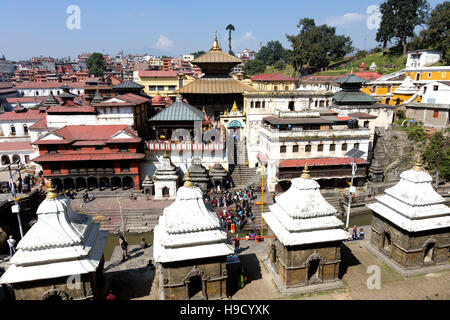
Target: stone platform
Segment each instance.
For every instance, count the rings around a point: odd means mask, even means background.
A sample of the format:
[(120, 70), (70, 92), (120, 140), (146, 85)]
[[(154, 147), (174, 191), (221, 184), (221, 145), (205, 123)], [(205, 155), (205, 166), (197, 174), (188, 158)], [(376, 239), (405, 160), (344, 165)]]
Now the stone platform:
[(153, 247), (151, 246), (142, 250), (138, 245), (129, 245), (129, 254), (132, 258), (123, 262), (122, 261), (122, 250), (118, 245), (114, 250), (111, 259), (105, 263), (104, 269), (106, 281), (105, 290), (107, 294), (111, 290), (116, 295), (118, 300), (126, 300), (149, 295), (155, 274), (155, 268), (152, 263), (153, 257)]
[(442, 265), (437, 265), (420, 268), (414, 269), (407, 269), (403, 268), (394, 261), (386, 256), (378, 250), (368, 241), (365, 245), (366, 248), (380, 259), (386, 264), (397, 272), (404, 277), (409, 277), (421, 275), (449, 270), (450, 270), (450, 262)]

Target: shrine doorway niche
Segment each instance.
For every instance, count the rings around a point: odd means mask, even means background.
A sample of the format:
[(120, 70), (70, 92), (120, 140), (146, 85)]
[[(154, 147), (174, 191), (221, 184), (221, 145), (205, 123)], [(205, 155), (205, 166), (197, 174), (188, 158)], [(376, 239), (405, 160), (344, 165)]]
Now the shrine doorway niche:
[(62, 290), (58, 289), (56, 289), (53, 285), (52, 288), (43, 294), (42, 299), (44, 301), (54, 302), (66, 300), (71, 300), (73, 299), (69, 294)]
[(308, 257), (306, 265), (307, 273), (307, 283), (310, 284), (321, 283), (322, 281), (323, 258), (316, 253), (314, 253), (309, 257)]
[(63, 181), (64, 189), (67, 190), (71, 190), (75, 189), (75, 187), (74, 180), (70, 178), (65, 178)]
[(170, 191), (168, 187), (163, 187), (162, 192), (162, 197), (167, 198), (170, 196), (170, 192), (168, 191)]
[(129, 189), (133, 189), (134, 186), (133, 181), (131, 177), (126, 176), (126, 177), (123, 178), (123, 188), (124, 190)]
[(90, 191), (95, 189), (98, 188), (98, 179), (93, 177), (89, 177), (87, 181), (88, 181), (88, 190)]
[(60, 179), (58, 178), (52, 178), (51, 180), (53, 181), (55, 188), (59, 191), (61, 191), (63, 189), (63, 185)]
[(112, 190), (114, 190), (120, 188), (122, 183), (121, 179), (118, 177), (113, 177), (111, 181)]
[(423, 264), (426, 265), (434, 264), (435, 252), (436, 243), (434, 242), (428, 242), (425, 247), (424, 249)]
[(387, 232), (384, 233), (383, 242), (383, 251), (386, 253), (384, 254), (390, 255), (391, 251), (391, 235)]
[(108, 178), (104, 177), (100, 178), (100, 191), (107, 189), (110, 187), (110, 183)]
[(80, 189), (85, 189), (86, 187), (86, 183), (85, 179), (80, 177), (75, 180), (75, 187), (77, 191), (82, 190)]
[(198, 298), (202, 299), (203, 298), (202, 281), (201, 275), (195, 275), (190, 278), (187, 284), (188, 288), (188, 299), (194, 299)]
[(6, 165), (11, 163), (10, 160), (9, 156), (7, 155), (3, 155), (1, 158), (1, 163), (2, 165)]

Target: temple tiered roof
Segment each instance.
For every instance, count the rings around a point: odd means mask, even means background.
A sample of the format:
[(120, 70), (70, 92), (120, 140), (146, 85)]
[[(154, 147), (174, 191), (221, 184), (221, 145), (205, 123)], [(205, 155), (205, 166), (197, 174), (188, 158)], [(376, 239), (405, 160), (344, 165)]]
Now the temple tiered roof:
[(394, 186), (386, 190), (384, 195), (377, 197), (378, 202), (366, 205), (372, 210), (401, 228), (408, 231), (415, 232), (450, 227), (450, 208), (444, 204), (445, 199), (438, 194), (432, 187), (432, 178), (423, 168), (422, 161), (419, 156), (413, 169), (405, 171), (400, 175), (400, 181)]
[(343, 240), (348, 238), (348, 233), (344, 230), (340, 228), (343, 224), (339, 219), (335, 217), (336, 209), (327, 202), (321, 194), (319, 184), (310, 177), (307, 164), (301, 177), (292, 180), (292, 185), (287, 191), (276, 197), (276, 203), (270, 206), (270, 212), (264, 213), (263, 218), (282, 244), (288, 246)]
[(95, 271), (100, 263), (107, 237), (107, 231), (99, 231), (99, 223), (94, 223), (91, 216), (76, 213), (72, 210), (69, 199), (59, 197), (51, 182), (46, 199), (40, 205), (37, 211), (38, 220), (24, 236), (17, 246), (17, 251), (11, 259), (9, 267), (0, 280), (1, 284), (6, 284), (84, 274)]
[(227, 236), (225, 232), (220, 229), (220, 222), (214, 210), (205, 203), (201, 189), (193, 185), (188, 171), (186, 175), (186, 181), (183, 187), (178, 188), (175, 203), (164, 209), (163, 216), (159, 217), (159, 222), (154, 231), (154, 254), (155, 262), (163, 263), (196, 259), (229, 255), (233, 254), (233, 250), (225, 243)]

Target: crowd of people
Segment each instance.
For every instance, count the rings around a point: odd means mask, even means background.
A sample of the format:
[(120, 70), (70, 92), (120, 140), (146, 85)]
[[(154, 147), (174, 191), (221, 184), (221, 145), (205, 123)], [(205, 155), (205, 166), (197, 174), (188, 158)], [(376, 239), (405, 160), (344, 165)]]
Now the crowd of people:
[(215, 208), (222, 226), (227, 232), (238, 232), (244, 225), (247, 221), (247, 219), (254, 220), (254, 217), (252, 211), (253, 202), (256, 198), (255, 191), (253, 186), (249, 186), (242, 190), (232, 192), (228, 191), (218, 194), (210, 194), (209, 192), (205, 194), (205, 202), (210, 203)]

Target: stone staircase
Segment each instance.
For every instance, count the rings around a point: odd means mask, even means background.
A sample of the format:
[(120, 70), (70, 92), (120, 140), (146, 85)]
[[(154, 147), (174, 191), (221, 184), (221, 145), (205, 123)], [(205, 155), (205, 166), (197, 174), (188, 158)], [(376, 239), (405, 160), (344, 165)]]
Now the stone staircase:
[(256, 168), (249, 168), (248, 166), (239, 164), (235, 166), (231, 175), (233, 181), (235, 185), (232, 190), (241, 190), (243, 189), (252, 183), (254, 183), (254, 179), (257, 175)]
[[(135, 210), (127, 209), (122, 212), (124, 227), (124, 232), (143, 233), (152, 231), (158, 223), (159, 218), (163, 213), (163, 209), (151, 209)], [(78, 212), (92, 216), (94, 220), (99, 223), (102, 230), (106, 230), (112, 233), (116, 233), (120, 232), (121, 222), (120, 210), (109, 210), (108, 213), (86, 211), (82, 210), (77, 210)]]

